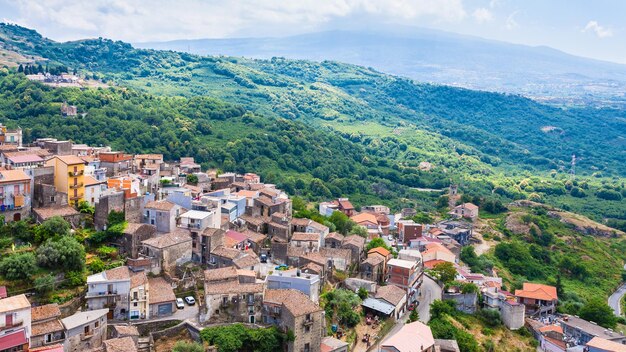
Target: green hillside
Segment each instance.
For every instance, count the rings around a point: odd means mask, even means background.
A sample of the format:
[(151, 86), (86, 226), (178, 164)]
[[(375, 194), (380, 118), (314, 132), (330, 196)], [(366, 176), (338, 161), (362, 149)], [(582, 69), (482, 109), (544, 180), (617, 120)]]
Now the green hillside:
[[(157, 127), (163, 132), (125, 129), (113, 138), (102, 135), (103, 128), (93, 135), (83, 134), (78, 126), (73, 134), (64, 129), (38, 128), (31, 114), (11, 117), (14, 112), (4, 111), (5, 116), (33, 129), (31, 135), (37, 137), (51, 132), (88, 142), (101, 135), (100, 144), (110, 139), (118, 147), (131, 151), (147, 150), (156, 146), (169, 157), (200, 153), (198, 159), (206, 165), (235, 169), (254, 169), (269, 176), (286, 175), (275, 179), (297, 193), (320, 197), (340, 194), (371, 200), (380, 200), (396, 207), (413, 205), (432, 210), (437, 193), (411, 192), (411, 188), (444, 188), (451, 182), (460, 183), (464, 193), (508, 200), (530, 198), (584, 214), (620, 227), (626, 226), (626, 207), (624, 183), (626, 172), (626, 123), (624, 111), (604, 109), (560, 109), (539, 104), (523, 97), (423, 84), (383, 74), (367, 68), (327, 61), (321, 63), (277, 58), (270, 60), (254, 60), (226, 57), (205, 57), (176, 52), (135, 49), (129, 44), (102, 39), (57, 43), (42, 37), (35, 31), (12, 25), (0, 25), (0, 41), (5, 49), (49, 59), (49, 66), (64, 65), (82, 75), (95, 76), (115, 85), (134, 88), (123, 93), (146, 97), (146, 101), (166, 102), (171, 105), (154, 107), (146, 103), (107, 113), (108, 118), (129, 122), (142, 119), (147, 107), (156, 115), (168, 116), (178, 109), (186, 124), (180, 124), (174, 115), (172, 128)], [(210, 129), (205, 126), (206, 112), (195, 107), (180, 112), (178, 100), (190, 104), (206, 100), (219, 104), (226, 102), (255, 116), (248, 125), (237, 125), (238, 117), (215, 121), (210, 117)], [(301, 138), (314, 145), (285, 153), (273, 121), (289, 126), (280, 138)], [(578, 156), (577, 179), (571, 182), (567, 173), (572, 153)], [(326, 187), (318, 195), (307, 187), (314, 177)], [(82, 96), (69, 96), (67, 101), (83, 107)], [(420, 171), (417, 166), (425, 161), (433, 165), (432, 171)], [(161, 120), (150, 120), (146, 126), (159, 126)], [(171, 137), (159, 144), (161, 132)], [(233, 143), (241, 152), (231, 154)], [(257, 139), (267, 138), (261, 147)], [(306, 179), (304, 190), (299, 178)], [(327, 151), (318, 157), (316, 150)], [(88, 119), (99, 115), (89, 112)]]

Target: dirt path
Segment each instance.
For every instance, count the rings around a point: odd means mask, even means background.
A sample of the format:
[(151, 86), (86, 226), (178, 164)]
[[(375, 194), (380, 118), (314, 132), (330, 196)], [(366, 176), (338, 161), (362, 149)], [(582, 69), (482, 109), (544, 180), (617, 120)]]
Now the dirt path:
[(479, 240), (480, 242), (474, 245), (474, 248), (476, 255), (480, 255), (484, 254), (490, 250), (493, 244), (484, 240), (482, 234), (476, 231), (474, 231), (473, 235), (475, 239)]

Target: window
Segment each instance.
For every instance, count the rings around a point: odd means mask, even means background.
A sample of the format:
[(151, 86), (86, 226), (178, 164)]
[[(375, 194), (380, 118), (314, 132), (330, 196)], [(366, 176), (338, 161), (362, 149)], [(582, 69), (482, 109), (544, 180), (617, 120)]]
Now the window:
[(134, 307), (137, 307), (138, 305), (137, 301), (136, 303), (135, 301), (133, 304)]
[(55, 201), (55, 196), (50, 196), (50, 202), (54, 203)]
[(305, 326), (305, 330), (304, 328), (305, 333), (309, 333), (310, 331), (310, 326)]
[(305, 343), (304, 347), (304, 351), (306, 352), (310, 352), (310, 345), (309, 343)]
[(96, 329), (97, 328), (99, 327), (99, 321), (96, 321), (94, 325)]
[(52, 334), (46, 334), (45, 337), (45, 343), (49, 343), (52, 342)]

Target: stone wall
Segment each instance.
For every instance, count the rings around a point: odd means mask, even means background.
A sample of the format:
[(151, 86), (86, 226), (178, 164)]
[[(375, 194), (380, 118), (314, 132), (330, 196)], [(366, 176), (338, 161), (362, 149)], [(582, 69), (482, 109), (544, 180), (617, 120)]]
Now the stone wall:
[(124, 192), (119, 192), (111, 194), (102, 196), (98, 202), (95, 207), (94, 220), (94, 224), (97, 230), (102, 230), (106, 225), (109, 213), (114, 210), (117, 211), (125, 211)]
[(501, 318), (505, 326), (511, 330), (515, 330), (520, 328), (524, 326), (525, 320), (525, 306), (522, 304), (504, 302), (501, 307)]

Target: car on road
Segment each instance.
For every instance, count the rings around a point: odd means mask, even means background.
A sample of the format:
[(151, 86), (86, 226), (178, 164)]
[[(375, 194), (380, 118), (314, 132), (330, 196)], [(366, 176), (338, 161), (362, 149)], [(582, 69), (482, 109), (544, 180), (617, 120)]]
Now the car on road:
[(176, 305), (178, 309), (184, 309), (184, 303), (182, 298), (177, 298), (176, 301)]
[(195, 300), (194, 297), (190, 296), (188, 296), (184, 298), (185, 301), (188, 305), (193, 306), (195, 304)]
[(393, 235), (388, 235), (388, 239), (389, 241), (393, 241), (394, 239)]
[(275, 270), (287, 270), (289, 267), (288, 266), (284, 264), (281, 264), (277, 266), (276, 265)]

